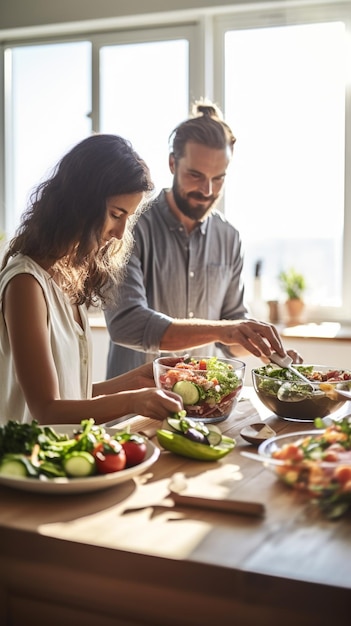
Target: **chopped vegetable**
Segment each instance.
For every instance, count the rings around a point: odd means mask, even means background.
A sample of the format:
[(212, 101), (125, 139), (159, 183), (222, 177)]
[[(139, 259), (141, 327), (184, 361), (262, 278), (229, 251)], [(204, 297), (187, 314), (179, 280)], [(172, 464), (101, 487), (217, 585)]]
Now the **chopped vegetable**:
[[(298, 378), (295, 373), (288, 368), (281, 367), (274, 364), (270, 363), (252, 371), (263, 377), (258, 382), (260, 391), (272, 396), (276, 397), (281, 385), (283, 381), (288, 381), (295, 382), (291, 392), (296, 395), (300, 392), (303, 397), (313, 396), (313, 389), (308, 387), (309, 386)], [(334, 383), (344, 383), (345, 387), (351, 386), (351, 372), (348, 370), (331, 370), (324, 372), (319, 371), (312, 365), (305, 366), (303, 365), (295, 365), (294, 367), (313, 383), (325, 382)]]
[(286, 444), (272, 452), (272, 458), (284, 461), (283, 465), (275, 467), (275, 471), (284, 481), (298, 489), (306, 491), (316, 499), (324, 512), (331, 518), (338, 517), (351, 506), (351, 419), (349, 415), (340, 421), (332, 421), (328, 427), (321, 419), (315, 419), (315, 427), (324, 429), (319, 432), (303, 435), (296, 442)]
[(174, 417), (168, 418), (163, 428), (157, 431), (157, 438), (160, 445), (167, 450), (179, 455), (198, 460), (207, 461), (217, 461), (231, 451), (234, 447), (236, 443), (234, 439), (224, 436), (214, 425), (209, 428), (201, 422), (196, 422), (190, 418), (182, 416), (178, 419)]
[(8, 475), (22, 477), (29, 476), (36, 477), (38, 473), (36, 469), (32, 465), (29, 459), (25, 455), (19, 454), (6, 454), (2, 459), (0, 466), (0, 475)]
[(200, 359), (191, 358), (179, 360), (175, 365), (167, 369), (167, 372), (160, 375), (160, 383), (163, 388), (178, 393), (181, 397), (189, 415), (203, 419), (208, 416), (219, 417), (228, 415), (232, 409), (234, 401), (242, 388), (243, 382), (234, 369), (232, 364), (216, 357)]
[(138, 458), (134, 453), (134, 458), (130, 463), (139, 464), (146, 456), (146, 446), (145, 441), (141, 436), (118, 432), (112, 436), (101, 426), (96, 425), (93, 419), (83, 420), (72, 436), (59, 433), (49, 426), (41, 426), (34, 419), (31, 424), (22, 424), (13, 420), (0, 427), (0, 474), (10, 476), (19, 476), (33, 478), (84, 477), (99, 473), (103, 474), (122, 470), (126, 467), (127, 459), (126, 451), (120, 441), (124, 437), (140, 447)]
[(92, 454), (88, 452), (84, 451), (73, 451), (66, 456), (63, 461), (63, 467), (67, 475), (73, 477), (84, 477), (89, 476), (95, 473), (95, 460)]

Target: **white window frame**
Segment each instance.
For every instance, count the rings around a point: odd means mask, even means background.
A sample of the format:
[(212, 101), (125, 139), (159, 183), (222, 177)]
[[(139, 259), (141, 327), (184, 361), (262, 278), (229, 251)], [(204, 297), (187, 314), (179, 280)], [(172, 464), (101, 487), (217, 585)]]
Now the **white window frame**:
[[(99, 131), (99, 48), (108, 42), (112, 44), (152, 41), (168, 38), (188, 38), (190, 59), (189, 74), (189, 108), (192, 101), (202, 96), (210, 97), (223, 108), (224, 96), (224, 35), (226, 31), (241, 28), (267, 27), (277, 25), (311, 23), (335, 20), (344, 20), (351, 41), (351, 0), (299, 0), (252, 3), (247, 3), (243, 0), (243, 4), (167, 12), (139, 17), (105, 20), (100, 24), (96, 23), (93, 29), (89, 23), (59, 25), (56, 30), (51, 24), (45, 34), (45, 27), (26, 29), (24, 35), (19, 32), (12, 33), (0, 49), (1, 59), (5, 58), (6, 48), (19, 45), (89, 40), (92, 44), (92, 125), (94, 130)], [(342, 307), (338, 309), (321, 307), (314, 314), (313, 321), (329, 320), (350, 323), (351, 317), (351, 275), (351, 178), (348, 174), (351, 163), (351, 79), (346, 93), (345, 162), (345, 203)], [(5, 162), (10, 162), (11, 146), (7, 122), (4, 115), (5, 89), (4, 80), (4, 63), (0, 62), (0, 137), (8, 133), (6, 144), (6, 159), (4, 142), (0, 144), (0, 229), (5, 230), (6, 222), (5, 208), (10, 199), (9, 192), (5, 195), (6, 183)]]
[[(344, 21), (348, 36), (351, 43), (351, 2), (310, 3), (290, 2), (277, 2), (267, 7), (256, 5), (247, 10), (243, 6), (241, 11), (215, 16), (213, 29), (214, 37), (214, 66), (223, 70), (214, 74), (214, 89), (215, 99), (220, 102), (224, 102), (224, 39), (227, 31), (265, 27), (292, 25), (336, 21)], [(350, 323), (351, 315), (351, 178), (349, 174), (351, 167), (351, 65), (350, 68), (350, 75), (345, 94), (345, 182), (343, 252), (342, 267), (342, 307), (332, 307), (320, 306), (313, 310), (313, 322), (334, 321), (342, 323)]]
[[(22, 39), (14, 41), (8, 41), (1, 49), (3, 62), (0, 66), (0, 131), (2, 124), (4, 131), (1, 136), (5, 138), (0, 147), (0, 184), (0, 211), (0, 231), (6, 232), (7, 223), (11, 221), (9, 215), (14, 211), (12, 192), (14, 183), (13, 176), (12, 158), (13, 150), (11, 130), (12, 125), (11, 114), (11, 57), (10, 48), (23, 46), (55, 44), (84, 41), (89, 41), (92, 46), (92, 109), (91, 113), (92, 131), (100, 132), (99, 93), (100, 78), (99, 73), (99, 53), (102, 46), (109, 45), (187, 39), (189, 43), (189, 108), (193, 99), (199, 98), (205, 89), (205, 74), (199, 70), (198, 59), (202, 57), (203, 38), (199, 21), (188, 20), (182, 24), (173, 26), (165, 25), (141, 28), (129, 28), (125, 27), (108, 32), (104, 31), (93, 34), (89, 32), (86, 36), (79, 31), (76, 36), (72, 35)], [(155, 86), (161, 89), (163, 85)]]

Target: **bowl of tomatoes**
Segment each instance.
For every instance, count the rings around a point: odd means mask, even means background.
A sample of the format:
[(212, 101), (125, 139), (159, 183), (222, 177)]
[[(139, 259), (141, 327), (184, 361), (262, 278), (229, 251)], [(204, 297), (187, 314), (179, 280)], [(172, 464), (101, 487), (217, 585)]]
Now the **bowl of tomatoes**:
[(227, 419), (236, 406), (241, 395), (245, 373), (245, 363), (239, 360), (216, 357), (200, 357), (160, 357), (154, 360), (153, 367), (155, 381), (157, 386), (167, 391), (172, 391), (181, 396), (187, 416), (200, 420), (205, 423), (219, 422)]
[(329, 517), (336, 517), (344, 513), (351, 506), (351, 416), (346, 416), (341, 420), (334, 420), (328, 418), (329, 422), (328, 426), (320, 419), (316, 420), (318, 428), (302, 432), (297, 432), (273, 437), (260, 444), (258, 451), (258, 457), (267, 468), (275, 473), (277, 477), (287, 485), (304, 493), (319, 504)]

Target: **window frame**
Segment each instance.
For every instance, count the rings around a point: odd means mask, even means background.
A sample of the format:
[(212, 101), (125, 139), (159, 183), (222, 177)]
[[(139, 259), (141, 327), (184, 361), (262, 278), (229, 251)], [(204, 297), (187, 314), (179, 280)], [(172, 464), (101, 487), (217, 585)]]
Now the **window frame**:
[[(1, 60), (0, 67), (0, 135), (5, 139), (0, 144), (0, 231), (6, 229), (6, 211), (11, 203), (8, 181), (11, 173), (11, 120), (5, 111), (6, 95), (11, 87), (6, 77), (6, 50), (12, 47), (78, 41), (90, 41), (92, 45), (92, 129), (99, 133), (99, 51), (102, 46), (180, 38), (189, 40), (189, 107), (194, 100), (202, 96), (212, 98), (223, 110), (224, 96), (224, 39), (226, 30), (266, 27), (340, 20), (344, 22), (351, 42), (351, 4), (349, 0), (291, 1), (278, 1), (252, 4), (236, 4), (231, 7), (217, 7), (167, 12), (145, 16), (107, 20), (93, 26), (87, 22), (57, 26), (57, 30), (52, 26), (29, 29), (12, 33), (0, 47)], [(351, 318), (351, 290), (347, 287), (351, 282), (351, 177), (347, 175), (351, 162), (351, 77), (347, 84), (345, 107), (346, 118), (345, 135), (345, 173), (344, 240), (342, 293), (343, 305), (339, 308), (320, 307), (313, 311), (313, 321), (319, 322), (327, 320), (349, 323)]]
[[(235, 13), (222, 14), (214, 17), (214, 66), (223, 68), (223, 71), (214, 74), (214, 93), (218, 102), (225, 102), (224, 70), (224, 59), (225, 33), (234, 30), (250, 29), (268, 27), (319, 23), (337, 21), (344, 22), (348, 39), (351, 41), (351, 8), (341, 1), (335, 4), (305, 5), (293, 6), (293, 3), (282, 4), (278, 3), (272, 7), (264, 9), (256, 5), (255, 9)], [(345, 96), (345, 124), (344, 219), (342, 270), (342, 305), (338, 307), (319, 306), (310, 311), (307, 308), (307, 321), (311, 318), (314, 322), (335, 321), (342, 323), (350, 323), (351, 317), (351, 291), (348, 287), (351, 283), (351, 177), (347, 175), (351, 167), (351, 68), (350, 75), (346, 85)]]

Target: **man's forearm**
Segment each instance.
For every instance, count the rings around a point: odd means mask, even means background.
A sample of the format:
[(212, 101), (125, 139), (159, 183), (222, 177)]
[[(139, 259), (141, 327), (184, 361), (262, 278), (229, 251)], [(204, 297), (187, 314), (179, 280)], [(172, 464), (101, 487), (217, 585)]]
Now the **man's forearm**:
[[(240, 321), (215, 320), (211, 321), (196, 319), (186, 319), (180, 320), (174, 320), (170, 325), (169, 325), (164, 334), (160, 343), (160, 350), (167, 351), (179, 351), (198, 347), (212, 343), (221, 342), (228, 343), (228, 334), (229, 328)], [(236, 341), (233, 336), (233, 343)]]

